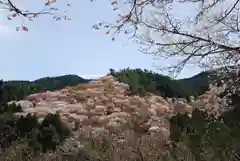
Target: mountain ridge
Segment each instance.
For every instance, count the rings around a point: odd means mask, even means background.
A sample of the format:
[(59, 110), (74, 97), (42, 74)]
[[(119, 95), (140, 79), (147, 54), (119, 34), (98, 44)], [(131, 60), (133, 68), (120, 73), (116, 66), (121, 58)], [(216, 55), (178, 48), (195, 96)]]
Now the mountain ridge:
[[(117, 78), (119, 81), (130, 85), (131, 94), (143, 96), (147, 93), (153, 93), (165, 97), (180, 97), (187, 98), (191, 96), (198, 96), (208, 90), (209, 85), (208, 72), (203, 72), (193, 76), (193, 77), (181, 79), (173, 79), (168, 76), (164, 75), (145, 69), (133, 69), (128, 68), (117, 71), (111, 69), (108, 75), (110, 74)], [(31, 94), (36, 93), (47, 91), (52, 91), (56, 90), (61, 89), (67, 86), (74, 86), (83, 83), (87, 83), (93, 79), (85, 79), (77, 75), (71, 74), (58, 76), (50, 77), (44, 77), (37, 79), (33, 81), (23, 80), (15, 80), (3, 81), (2, 79), (1, 85), (5, 86), (4, 91), (9, 94), (4, 94), (5, 99), (9, 101), (14, 100), (20, 100)], [(15, 93), (14, 98), (10, 93)]]

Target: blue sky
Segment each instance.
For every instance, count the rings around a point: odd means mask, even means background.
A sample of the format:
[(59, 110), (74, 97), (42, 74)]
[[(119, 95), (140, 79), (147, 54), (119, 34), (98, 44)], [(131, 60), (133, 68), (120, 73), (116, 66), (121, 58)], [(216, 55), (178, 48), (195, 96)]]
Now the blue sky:
[[(28, 22), (29, 32), (27, 33), (20, 33), (15, 31), (15, 27), (22, 21), (7, 21), (5, 17), (4, 13), (0, 12), (0, 42), (1, 46), (0, 73), (0, 79), (9, 80), (17, 79), (26, 80), (33, 80), (41, 77), (50, 76), (56, 76), (66, 74), (77, 74), (84, 77), (92, 77), (104, 75), (112, 68), (116, 70), (126, 68), (126, 67), (148, 69), (158, 72), (153, 65), (168, 63), (165, 61), (155, 61), (151, 55), (145, 55), (137, 50), (138, 46), (129, 41), (127, 38), (122, 36), (117, 38), (115, 42), (111, 42), (111, 37), (105, 35), (103, 31), (97, 31), (92, 29), (93, 24), (102, 20), (110, 21), (115, 19), (115, 15), (112, 11), (108, 1), (101, 1), (99, 0), (93, 3), (87, 0), (83, 1), (72, 1), (72, 7), (68, 15), (73, 19), (70, 21), (63, 21), (57, 22), (52, 20), (51, 17), (44, 16), (32, 22)], [(23, 7), (29, 7), (33, 9), (40, 9), (42, 1), (36, 2), (32, 2), (29, 0), (13, 0)], [(179, 77), (189, 77), (199, 72), (199, 68), (192, 68), (190, 69), (185, 69)]]

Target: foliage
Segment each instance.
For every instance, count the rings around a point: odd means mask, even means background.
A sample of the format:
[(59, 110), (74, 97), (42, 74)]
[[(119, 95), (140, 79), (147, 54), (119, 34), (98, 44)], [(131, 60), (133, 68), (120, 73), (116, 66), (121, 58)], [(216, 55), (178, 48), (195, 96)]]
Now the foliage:
[(235, 108), (234, 110), (225, 112), (221, 117), (217, 118), (210, 116), (206, 113), (197, 109), (194, 110), (191, 117), (187, 115), (179, 115), (171, 117), (171, 123), (170, 130), (171, 134), (170, 136), (173, 142), (174, 148), (179, 148), (179, 144), (184, 144), (191, 152), (191, 153), (197, 161), (217, 160), (219, 159), (223, 161), (228, 160), (235, 158), (239, 159), (238, 153), (239, 153), (238, 149), (240, 141), (239, 125), (239, 117), (240, 113), (238, 109)]
[(51, 90), (54, 90), (64, 88), (65, 86), (69, 86), (76, 85), (82, 83), (86, 83), (90, 81), (90, 80), (82, 78), (76, 75), (63, 75), (65, 76), (50, 77), (46, 77), (38, 79), (32, 82), (32, 83), (40, 85), (44, 87), (45, 89), (53, 91)]
[(59, 114), (48, 114), (44, 119), (41, 124), (40, 130), (41, 129), (45, 128), (50, 126), (49, 125), (53, 126), (52, 128), (54, 127), (56, 131), (59, 135), (59, 140), (62, 141), (67, 138), (64, 137), (71, 135), (69, 134), (71, 134), (69, 130), (66, 126), (64, 126), (63, 122), (62, 122)]
[(49, 115), (44, 119), (44, 123), (39, 123), (38, 119), (34, 116), (30, 114), (29, 114), (25, 117), (16, 118), (16, 117), (9, 113), (3, 113), (1, 116), (1, 136), (0, 134), (1, 144), (2, 148), (4, 149), (10, 146), (12, 142), (16, 141), (22, 138), (22, 139), (27, 138), (30, 147), (34, 148), (36, 150), (41, 150), (45, 152), (49, 150), (55, 149), (57, 145), (59, 145), (71, 134), (69, 129), (59, 120), (55, 119), (54, 123), (54, 118), (58, 117), (54, 115)]
[(147, 92), (154, 93), (158, 95), (161, 95), (165, 97), (180, 97), (187, 98), (190, 96), (197, 96), (203, 93), (208, 89), (209, 85), (208, 73), (207, 72), (201, 73), (190, 78), (184, 79), (174, 80), (176, 79), (171, 79), (170, 77), (158, 74), (151, 71), (138, 69), (132, 69), (126, 68), (128, 69), (124, 69), (117, 72), (112, 69), (110, 69), (110, 74), (116, 77), (120, 81), (130, 85), (130, 89), (132, 94), (137, 94), (143, 96), (147, 94)]
[(51, 77), (47, 77), (38, 79), (34, 81), (16, 81), (18, 80), (12, 81), (0, 81), (1, 90), (0, 95), (1, 100), (9, 101), (16, 100), (20, 100), (29, 95), (34, 93), (43, 92), (49, 90), (55, 90), (63, 88), (66, 86), (76, 85), (81, 83), (85, 83), (91, 80), (84, 79), (75, 75), (63, 75), (65, 76)]
[[(22, 112), (22, 109), (20, 105), (12, 104), (7, 104), (6, 100), (1, 99), (0, 123), (0, 143), (2, 150), (4, 150), (12, 145), (13, 142), (23, 139), (27, 139), (28, 145), (36, 151), (45, 151), (54, 149), (64, 141), (67, 137), (71, 135), (71, 131), (61, 120), (59, 114), (50, 114), (45, 117), (41, 123), (35, 115), (29, 114), (19, 117), (15, 116), (15, 112)], [(10, 93), (13, 94), (15, 93)]]
[[(151, 134), (146, 131), (139, 133), (138, 123), (144, 122), (145, 117), (130, 120), (129, 126), (124, 126), (115, 130), (109, 128), (97, 133), (92, 129), (83, 129), (82, 135), (78, 139), (85, 145), (84, 149), (80, 149), (76, 154), (72, 154), (67, 158), (72, 158), (85, 160), (100, 161), (116, 160), (143, 161), (161, 160), (174, 161), (188, 158), (189, 160), (200, 161), (214, 161), (219, 159), (223, 161), (227, 160), (231, 161), (239, 153), (240, 119), (239, 105), (235, 101), (235, 109), (225, 112), (220, 118), (216, 118), (196, 109), (193, 113), (191, 117), (187, 115), (179, 115), (171, 117), (170, 137), (173, 143), (170, 147), (166, 145), (161, 132), (156, 134)], [(0, 157), (10, 157), (10, 149), (14, 149), (15, 144), (19, 142), (19, 146), (24, 146), (21, 155), (25, 154), (27, 150), (34, 158), (40, 151), (45, 152), (51, 150), (55, 151), (57, 156), (64, 155), (57, 152), (57, 148), (71, 133), (67, 127), (62, 123), (58, 114), (50, 114), (44, 118), (41, 122), (33, 115), (28, 114), (27, 116), (17, 117), (13, 114), (21, 111), (21, 107), (14, 104), (8, 106), (5, 99), (14, 97), (14, 87), (18, 87), (18, 81), (11, 81), (13, 82), (2, 83), (0, 95), (1, 99), (0, 130), (0, 139), (3, 152)], [(131, 89), (133, 94), (143, 95), (152, 92), (160, 94), (163, 90), (166, 96), (172, 96), (177, 97), (182, 96), (197, 95), (204, 91), (202, 87), (208, 87), (208, 73), (201, 73), (193, 77), (187, 79), (175, 80), (165, 76), (160, 75), (151, 71), (136, 69), (125, 69), (118, 72), (111, 70), (110, 73), (115, 76), (121, 81), (130, 84)], [(39, 79), (37, 83), (43, 81), (42, 86), (55, 79), (45, 78), (47, 79)], [(68, 85), (67, 82), (71, 82), (71, 79), (65, 79), (61, 85)], [(31, 83), (24, 81), (25, 87)], [(60, 88), (56, 80), (56, 87), (51, 88)], [(202, 84), (199, 89), (195, 84)], [(5, 89), (10, 86), (13, 88)], [(72, 81), (73, 84), (78, 81)], [(44, 156), (39, 157), (47, 156), (46, 152)]]
[[(208, 76), (208, 72), (201, 73), (190, 78), (176, 80), (171, 78), (167, 76), (161, 75), (148, 70), (132, 69), (127, 68), (117, 72), (111, 69), (111, 74), (119, 79), (119, 81), (130, 84), (132, 94), (138, 94), (144, 96), (148, 92), (154, 93), (166, 97), (182, 97), (186, 98), (190, 96), (197, 96), (205, 92), (208, 88), (209, 83)], [(20, 81), (16, 80), (12, 81), (0, 81), (1, 90), (0, 91), (0, 100), (12, 101), (13, 100), (20, 100), (29, 95), (34, 93), (43, 92), (49, 90), (51, 91), (63, 88), (66, 86), (76, 85), (82, 83), (86, 83), (91, 80), (81, 78), (76, 75), (63, 75), (65, 76), (51, 77), (46, 77), (38, 79), (34, 81)], [(198, 84), (198, 86), (195, 85)]]
[[(221, 118), (217, 118), (208, 115), (204, 112), (196, 109), (193, 112), (192, 116), (182, 115), (173, 116), (170, 120), (171, 124), (170, 133), (171, 131), (170, 137), (171, 141), (170, 144), (162, 139), (162, 133), (147, 133), (149, 132), (140, 133), (128, 126), (115, 130), (109, 129), (99, 129), (95, 131), (92, 129), (81, 129), (85, 135), (82, 134), (79, 139), (84, 143), (86, 151), (80, 151), (89, 157), (85, 160), (94, 160), (105, 161), (114, 160), (118, 161), (122, 160), (133, 161), (154, 161), (158, 160), (173, 161), (180, 161), (184, 160), (197, 161), (230, 161), (239, 160), (239, 130), (228, 124), (224, 116), (224, 122)], [(138, 125), (134, 123), (139, 122), (142, 118), (140, 120), (136, 120), (130, 124)], [(233, 110), (227, 119), (231, 119), (230, 115), (234, 115)]]

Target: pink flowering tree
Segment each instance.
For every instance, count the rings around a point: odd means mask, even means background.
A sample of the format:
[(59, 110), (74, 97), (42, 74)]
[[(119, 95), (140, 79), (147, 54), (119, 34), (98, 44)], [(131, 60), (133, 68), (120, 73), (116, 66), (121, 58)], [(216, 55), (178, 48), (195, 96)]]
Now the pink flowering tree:
[[(5, 11), (7, 16), (6, 18), (9, 20), (13, 20), (16, 18), (20, 18), (25, 21), (28, 20), (28, 21), (32, 21), (36, 19), (40, 16), (46, 15), (51, 16), (52, 16), (53, 19), (58, 21), (61, 20), (70, 20), (70, 19), (67, 15), (67, 9), (66, 11), (62, 11), (58, 8), (53, 6), (54, 3), (58, 3), (57, 2), (56, 0), (47, 0), (44, 2), (43, 0), (44, 6), (40, 11), (32, 11), (30, 7), (28, 10), (21, 9), (18, 5), (17, 5), (13, 2), (17, 2), (13, 0), (0, 0), (0, 7), (1, 11)], [(21, 30), (26, 32), (28, 31), (28, 27), (24, 24), (20, 24), (22, 25), (16, 27), (16, 30), (19, 31)], [(69, 3), (65, 0), (66, 4), (67, 7), (71, 7)]]

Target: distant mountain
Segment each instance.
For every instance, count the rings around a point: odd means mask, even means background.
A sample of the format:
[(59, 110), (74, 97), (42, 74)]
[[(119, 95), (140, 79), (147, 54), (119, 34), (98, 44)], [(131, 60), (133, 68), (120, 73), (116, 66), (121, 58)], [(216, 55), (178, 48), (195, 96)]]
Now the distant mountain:
[(22, 99), (28, 95), (39, 92), (41, 92), (49, 90), (55, 90), (63, 88), (67, 86), (77, 85), (78, 84), (82, 83), (86, 83), (90, 81), (90, 79), (85, 79), (76, 75), (62, 75), (64, 76), (50, 77), (46, 77), (42, 78), (32, 81), (19, 80), (5, 81), (0, 82), (0, 86), (2, 86), (1, 97), (0, 95), (0, 100), (8, 100), (6, 101), (14, 100), (18, 100)]
[[(207, 90), (209, 85), (208, 72), (203, 72), (189, 78), (176, 80), (166, 76), (150, 71), (151, 70), (131, 69), (127, 68), (116, 72), (112, 69), (110, 69), (110, 73), (114, 76), (120, 81), (130, 85), (131, 94), (143, 96), (148, 93), (152, 93), (166, 97), (182, 97), (187, 98), (190, 96), (197, 96), (203, 93)], [(71, 86), (91, 81), (91, 79), (85, 79), (76, 75), (62, 75), (64, 76), (50, 77), (46, 77), (42, 78), (32, 81), (20, 80), (4, 81), (0, 82), (0, 87), (2, 87), (0, 93), (0, 100), (5, 100), (9, 101), (14, 100), (18, 100), (22, 99), (28, 95), (39, 92), (56, 90), (61, 89), (67, 86)]]
[(76, 85), (82, 83), (86, 83), (90, 81), (90, 79), (85, 79), (76, 75), (63, 75), (65, 76), (50, 77), (46, 77), (38, 79), (32, 82), (35, 84), (41, 85), (42, 86), (48, 90), (54, 90), (64, 88), (66, 86)]
[(5, 85), (8, 85), (19, 86), (32, 84), (31, 85), (41, 86), (41, 87), (46, 89), (47, 90), (54, 90), (62, 88), (68, 85), (75, 85), (81, 83), (85, 83), (91, 80), (89, 79), (85, 79), (76, 75), (62, 75), (64, 76), (50, 77), (45, 77), (32, 81), (19, 80), (5, 81), (4, 82)]

